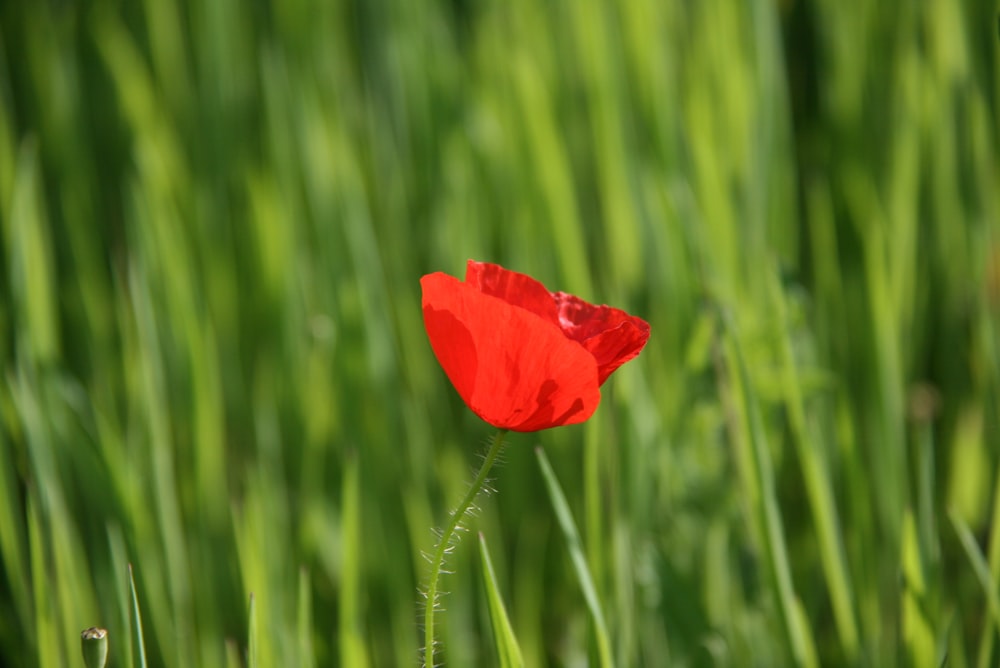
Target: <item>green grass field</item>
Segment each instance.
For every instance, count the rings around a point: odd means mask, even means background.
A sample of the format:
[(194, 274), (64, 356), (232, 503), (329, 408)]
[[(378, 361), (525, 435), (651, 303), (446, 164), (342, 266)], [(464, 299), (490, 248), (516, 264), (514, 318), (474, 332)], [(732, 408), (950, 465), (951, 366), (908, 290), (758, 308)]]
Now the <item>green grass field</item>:
[(602, 406), (587, 424), (510, 437), (503, 461), (444, 577), (438, 660), (450, 666), (935, 666), (988, 668), (1000, 664), (1000, 56), (996, 1), (454, 0), (256, 0), (41, 0), (0, 5), (0, 665), (80, 668), (80, 631), (95, 625), (109, 629), (111, 666), (409, 666), (422, 656), (421, 588), (436, 535), (471, 480), (493, 430), (465, 408), (434, 358), (422, 325), (419, 278), (434, 270), (462, 276), (467, 258), (497, 262), (591, 301), (616, 305), (650, 321), (649, 346), (604, 386)]

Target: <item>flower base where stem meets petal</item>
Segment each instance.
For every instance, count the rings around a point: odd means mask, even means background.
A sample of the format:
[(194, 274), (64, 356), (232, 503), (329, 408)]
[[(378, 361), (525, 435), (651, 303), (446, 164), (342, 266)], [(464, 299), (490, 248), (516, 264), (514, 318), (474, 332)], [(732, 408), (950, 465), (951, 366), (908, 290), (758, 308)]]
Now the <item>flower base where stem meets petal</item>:
[(425, 631), (424, 668), (432, 668), (434, 664), (435, 644), (434, 617), (438, 594), (438, 586), (443, 567), (445, 557), (462, 519), (469, 511), (485, 484), (490, 470), (498, 458), (503, 448), (507, 430), (500, 430), (492, 440), (489, 450), (476, 477), (459, 506), (452, 512), (448, 526), (441, 535), (433, 556), (429, 581), (426, 593), (425, 612)]

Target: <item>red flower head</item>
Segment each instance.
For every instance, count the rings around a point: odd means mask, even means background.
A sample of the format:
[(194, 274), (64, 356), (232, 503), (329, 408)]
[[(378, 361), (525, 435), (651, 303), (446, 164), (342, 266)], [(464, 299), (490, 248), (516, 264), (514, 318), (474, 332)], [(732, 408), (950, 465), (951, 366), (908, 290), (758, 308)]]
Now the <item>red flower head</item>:
[(424, 323), (433, 351), (456, 390), (471, 410), (488, 423), (498, 428), (527, 432), (583, 422), (592, 415), (600, 400), (600, 386), (616, 368), (638, 355), (648, 339), (651, 328), (644, 320), (608, 306), (596, 306), (563, 292), (551, 293), (534, 278), (493, 265), (469, 260), (465, 282), (439, 272), (421, 278)]

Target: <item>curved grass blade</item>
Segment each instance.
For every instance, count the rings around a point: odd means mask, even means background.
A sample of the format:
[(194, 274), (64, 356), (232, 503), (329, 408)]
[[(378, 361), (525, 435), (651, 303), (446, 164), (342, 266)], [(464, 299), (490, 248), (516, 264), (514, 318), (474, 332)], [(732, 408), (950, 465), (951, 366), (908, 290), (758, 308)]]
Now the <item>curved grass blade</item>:
[(497, 585), (495, 574), (483, 534), (479, 533), (480, 552), (483, 568), (483, 577), (486, 590), (494, 639), (497, 649), (501, 668), (523, 668), (524, 662), (520, 648), (512, 628)]
[(557, 479), (542, 449), (538, 446), (536, 453), (554, 511), (567, 544), (576, 575), (593, 620), (599, 657), (599, 665), (605, 668), (614, 666), (607, 627), (597, 594), (582, 547), (579, 535), (566, 499)]

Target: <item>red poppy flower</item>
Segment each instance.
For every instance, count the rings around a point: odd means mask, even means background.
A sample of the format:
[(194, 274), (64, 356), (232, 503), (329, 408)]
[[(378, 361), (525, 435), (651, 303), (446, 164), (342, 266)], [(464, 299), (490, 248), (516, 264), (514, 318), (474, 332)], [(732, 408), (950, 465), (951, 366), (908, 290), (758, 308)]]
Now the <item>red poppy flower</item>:
[(600, 387), (614, 370), (640, 353), (651, 332), (648, 323), (613, 307), (593, 305), (563, 292), (551, 293), (535, 279), (493, 264), (468, 261), (465, 282), (439, 272), (421, 278), (424, 323), (434, 353), (458, 393), (473, 412), (494, 427), (524, 432), (583, 422), (592, 415), (600, 400)]

